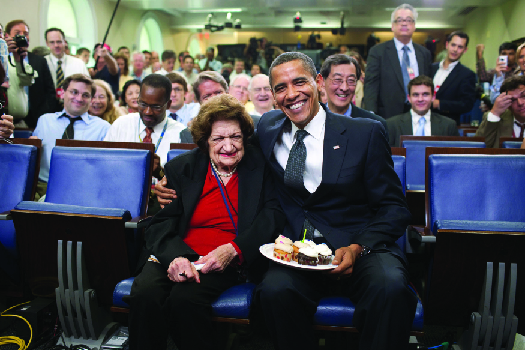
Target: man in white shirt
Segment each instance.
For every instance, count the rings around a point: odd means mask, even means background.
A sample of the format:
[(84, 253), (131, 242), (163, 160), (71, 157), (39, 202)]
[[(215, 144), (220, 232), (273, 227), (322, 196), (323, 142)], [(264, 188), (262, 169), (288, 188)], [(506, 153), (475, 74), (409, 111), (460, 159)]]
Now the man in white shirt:
[(462, 65), (459, 61), (468, 48), (469, 37), (466, 33), (459, 31), (455, 31), (448, 36), (446, 43), (447, 56), (443, 61), (433, 64), (431, 71), (435, 88), (434, 93), (435, 97), (432, 108), (433, 110), (453, 119), (454, 119), (459, 126), (461, 115), (470, 111), (473, 107), (476, 97), (475, 91), (476, 79), (474, 72)]
[(261, 116), (265, 113), (269, 111), (274, 109), (274, 99), (272, 94), (268, 76), (263, 74), (258, 74), (253, 76), (250, 82), (248, 87), (250, 99), (253, 104), (254, 108), (251, 112), (249, 112), (251, 116)]
[(171, 118), (181, 123), (186, 127), (191, 120), (197, 115), (200, 109), (200, 103), (193, 103), (185, 104), (185, 95), (188, 91), (188, 85), (186, 79), (180, 74), (174, 72), (166, 75), (166, 76), (170, 81), (172, 85), (172, 89), (170, 97), (171, 101), (171, 105), (169, 109), (169, 114)]
[(244, 74), (238, 74), (235, 78), (230, 80), (229, 94), (235, 97), (245, 106), (248, 101), (249, 96), (248, 92), (248, 88), (251, 79), (248, 75)]
[(161, 59), (162, 57), (162, 68), (155, 73), (165, 75), (172, 72), (173, 72), (176, 56), (175, 52), (171, 50), (165, 50), (162, 54)]
[(187, 81), (190, 86), (194, 86), (193, 85), (197, 79), (198, 75), (194, 71), (194, 60), (192, 56), (191, 55), (187, 55), (183, 57), (183, 62), (182, 66), (183, 70), (183, 74)]
[(81, 59), (65, 54), (65, 36), (63, 31), (58, 28), (50, 28), (45, 31), (46, 44), (51, 51), (49, 55), (45, 56), (54, 84), (57, 90), (57, 98), (62, 99), (63, 91), (62, 86), (65, 78), (74, 74), (83, 74), (89, 77), (89, 74), (85, 63)]
[(496, 99), (491, 111), (486, 112), (475, 136), (480, 136), (485, 137), (485, 143), (487, 147), (494, 148), (499, 148), (500, 137), (511, 137), (524, 139), (525, 125), (525, 76), (515, 76), (505, 79), (501, 86), (500, 94)]
[(130, 75), (135, 79), (139, 80), (141, 82), (148, 74), (145, 68), (146, 62), (145, 53), (136, 52), (132, 54), (133, 60), (132, 64), (133, 66), (133, 71)]
[(111, 126), (106, 135), (104, 141), (136, 142), (153, 143), (155, 146), (155, 152), (160, 158), (160, 163), (162, 167), (167, 161), (167, 156), (171, 143), (180, 143), (180, 133), (185, 127), (180, 123), (168, 117), (169, 113), (167, 113), (171, 105), (170, 94), (171, 96), (172, 85), (167, 77), (157, 74), (152, 74), (143, 79), (138, 103), (139, 109), (139, 113), (133, 113), (119, 117)]
[(432, 79), (426, 76), (419, 76), (410, 81), (408, 85), (409, 94), (408, 98), (411, 105), (411, 110), (406, 113), (392, 117), (386, 120), (388, 128), (389, 144), (394, 147), (400, 147), (400, 135), (431, 136), (459, 136), (456, 124), (454, 120), (431, 111), (431, 107), (434, 99), (433, 93), (434, 89), (434, 85)]
[(231, 83), (234, 79), (235, 81), (235, 77), (240, 74), (247, 74), (245, 70), (245, 62), (241, 59), (235, 59), (234, 68), (234, 69), (230, 75), (229, 78), (229, 79)]
[(199, 63), (202, 71), (209, 70), (213, 70), (219, 72), (220, 72), (222, 67), (222, 63), (221, 62), (214, 59), (214, 48), (209, 46), (206, 52), (206, 59), (201, 59)]

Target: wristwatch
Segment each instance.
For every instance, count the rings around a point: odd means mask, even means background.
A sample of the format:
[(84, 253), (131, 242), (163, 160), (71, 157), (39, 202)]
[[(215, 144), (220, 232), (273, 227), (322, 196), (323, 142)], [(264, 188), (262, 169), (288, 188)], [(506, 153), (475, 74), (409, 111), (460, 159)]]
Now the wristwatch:
[(371, 248), (368, 248), (370, 247), (363, 245), (359, 245), (362, 247), (362, 251), (360, 253), (358, 257), (360, 258), (370, 253), (371, 252)]

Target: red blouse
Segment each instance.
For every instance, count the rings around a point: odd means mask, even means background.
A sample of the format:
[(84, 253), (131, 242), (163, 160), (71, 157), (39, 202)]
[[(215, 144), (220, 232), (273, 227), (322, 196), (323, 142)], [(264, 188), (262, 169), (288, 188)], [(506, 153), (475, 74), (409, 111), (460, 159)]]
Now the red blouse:
[[(226, 244), (231, 243), (237, 252), (241, 263), (244, 259), (239, 248), (233, 241), (236, 237), (235, 230), (227, 210), (216, 179), (211, 170), (211, 165), (209, 164), (203, 190), (195, 209), (185, 236), (184, 242), (198, 254), (204, 256), (219, 246)], [(236, 171), (232, 176), (226, 186), (223, 190), (231, 213), (236, 226), (237, 226), (238, 218), (236, 212), (238, 212), (238, 176)], [(235, 210), (233, 210), (228, 200), (227, 193)]]

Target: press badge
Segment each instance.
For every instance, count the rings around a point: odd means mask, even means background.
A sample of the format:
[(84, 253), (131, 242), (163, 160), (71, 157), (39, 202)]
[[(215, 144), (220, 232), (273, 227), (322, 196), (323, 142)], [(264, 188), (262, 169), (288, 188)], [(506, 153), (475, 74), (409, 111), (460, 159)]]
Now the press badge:
[(411, 67), (408, 67), (407, 70), (409, 77), (410, 80), (414, 79), (416, 77), (414, 71)]

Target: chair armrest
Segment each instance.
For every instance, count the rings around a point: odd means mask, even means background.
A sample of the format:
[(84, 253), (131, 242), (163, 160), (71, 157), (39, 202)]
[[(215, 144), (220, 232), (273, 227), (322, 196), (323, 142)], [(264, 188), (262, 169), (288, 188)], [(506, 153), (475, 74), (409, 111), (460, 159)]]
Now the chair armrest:
[(435, 231), (443, 230), (466, 231), (491, 232), (525, 232), (525, 222), (492, 221), (482, 221), (460, 220), (439, 220), (435, 222)]
[(130, 229), (140, 229), (145, 228), (153, 217), (154, 216), (149, 216), (146, 215), (142, 216), (136, 217), (125, 223), (125, 228)]
[(0, 220), (12, 220), (12, 215), (11, 217), (10, 211), (6, 211), (1, 213), (0, 214)]
[(53, 212), (54, 213), (69, 214), (88, 215), (108, 217), (119, 217), (126, 221), (132, 218), (128, 210), (116, 208), (108, 208), (86, 207), (74, 205), (57, 204), (53, 203), (43, 202), (21, 201), (15, 208), (15, 210), (28, 211)]
[(408, 240), (411, 245), (418, 246), (422, 243), (436, 243), (436, 236), (433, 235), (427, 227), (417, 226), (412, 226), (410, 225), (407, 230), (408, 234)]

